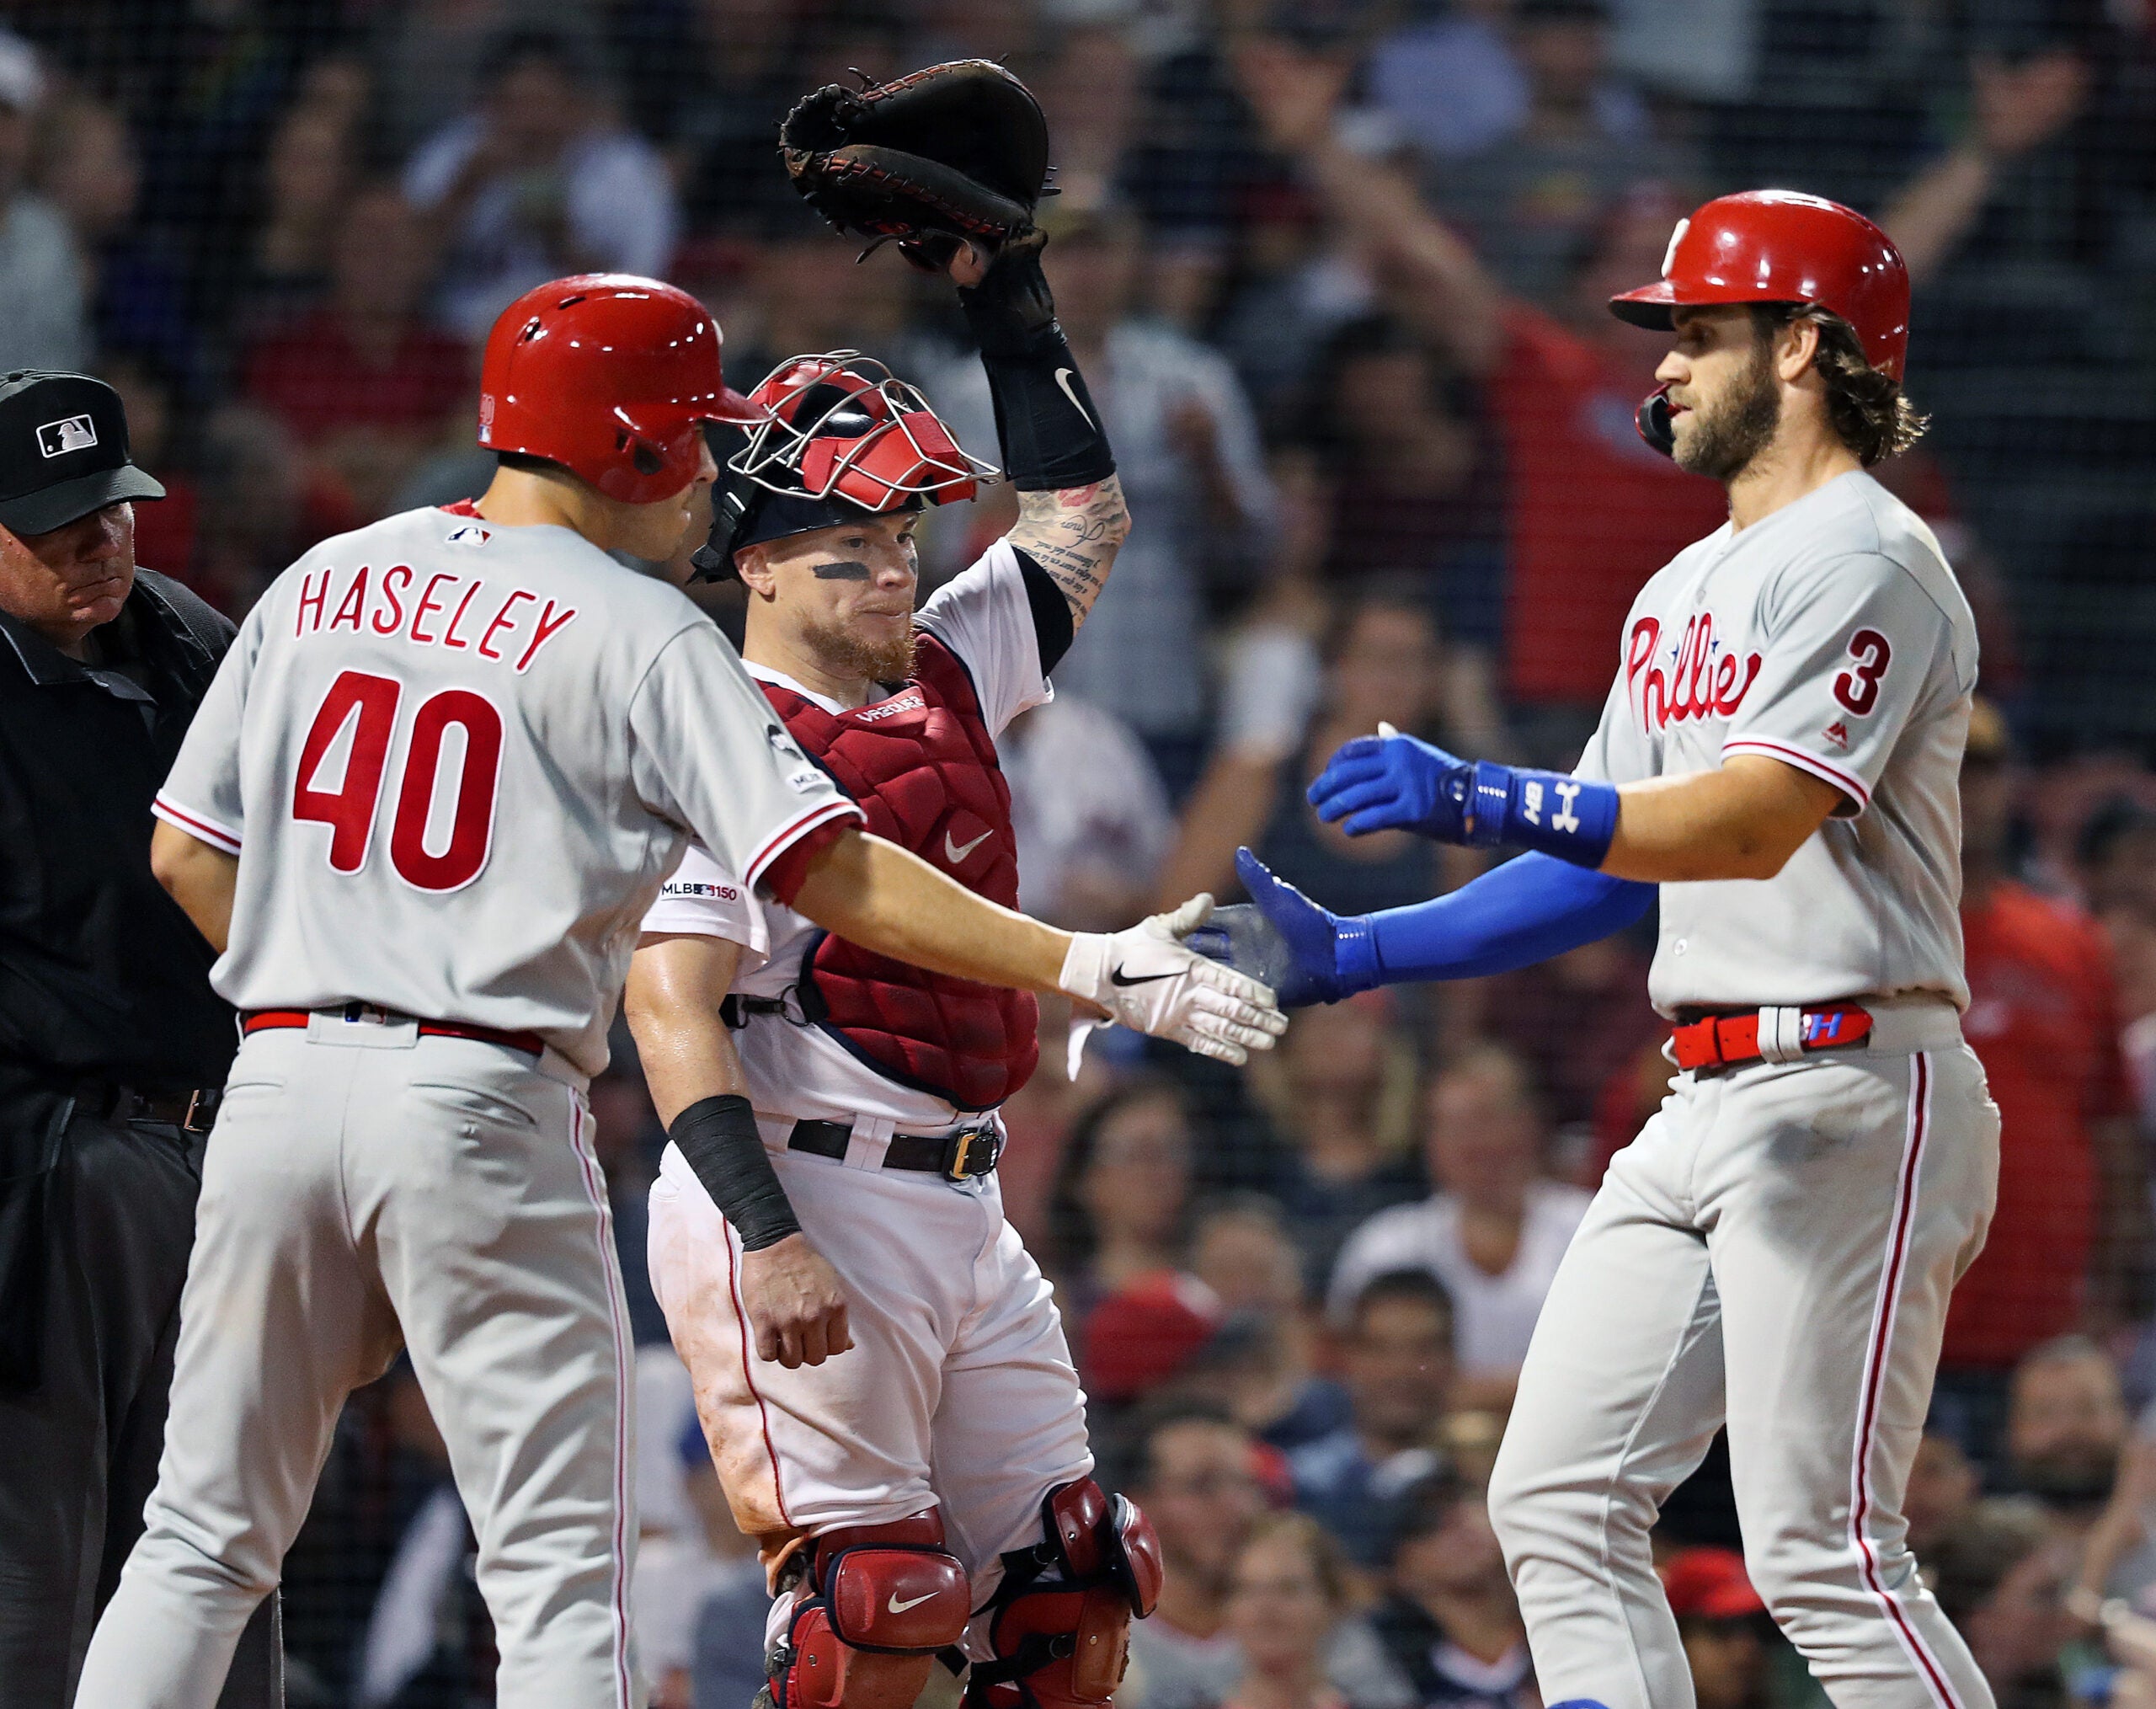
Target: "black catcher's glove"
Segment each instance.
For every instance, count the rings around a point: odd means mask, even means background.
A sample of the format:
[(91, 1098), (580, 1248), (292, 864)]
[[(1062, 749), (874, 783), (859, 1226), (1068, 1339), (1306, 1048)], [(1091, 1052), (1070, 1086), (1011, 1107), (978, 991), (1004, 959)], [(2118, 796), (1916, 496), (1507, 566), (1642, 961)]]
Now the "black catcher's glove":
[(909, 260), (926, 270), (941, 270), (963, 238), (991, 250), (1029, 228), (1049, 173), (1047, 126), (1038, 104), (1020, 80), (993, 61), (964, 60), (941, 64), (857, 91), (830, 84), (808, 94), (794, 106), (781, 126), (780, 153), (794, 188), (838, 230), (896, 239)]

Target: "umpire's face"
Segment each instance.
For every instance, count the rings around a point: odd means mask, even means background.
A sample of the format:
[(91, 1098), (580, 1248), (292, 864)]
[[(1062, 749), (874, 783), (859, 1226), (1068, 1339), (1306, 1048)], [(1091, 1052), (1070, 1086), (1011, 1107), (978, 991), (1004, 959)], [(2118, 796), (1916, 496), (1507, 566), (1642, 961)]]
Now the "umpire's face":
[(56, 529), (38, 534), (18, 535), (0, 526), (0, 607), (64, 652), (78, 655), (90, 631), (117, 617), (133, 585), (135, 525), (132, 504), (124, 500), (103, 506)]

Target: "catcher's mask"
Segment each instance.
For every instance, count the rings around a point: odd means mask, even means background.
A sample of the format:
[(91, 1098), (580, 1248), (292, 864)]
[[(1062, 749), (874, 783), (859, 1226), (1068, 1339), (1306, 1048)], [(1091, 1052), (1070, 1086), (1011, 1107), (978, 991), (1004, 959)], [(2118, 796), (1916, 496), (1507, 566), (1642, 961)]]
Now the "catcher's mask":
[(916, 388), (895, 378), (883, 364), (850, 350), (792, 358), (777, 366), (753, 392), (750, 401), (768, 411), (726, 463), (714, 497), (714, 523), (708, 542), (691, 559), (701, 578), (721, 580), (734, 573), (734, 553), (744, 546), (883, 515), (969, 499), (997, 471), (960, 447)]

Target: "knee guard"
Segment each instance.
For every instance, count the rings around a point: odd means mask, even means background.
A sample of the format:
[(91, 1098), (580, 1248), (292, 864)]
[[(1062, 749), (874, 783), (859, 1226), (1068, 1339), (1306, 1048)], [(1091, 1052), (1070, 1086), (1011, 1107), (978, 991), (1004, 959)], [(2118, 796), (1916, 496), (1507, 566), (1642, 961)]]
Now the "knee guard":
[[(942, 1515), (933, 1509), (902, 1520), (838, 1530), (811, 1539), (795, 1558), (794, 1601), (785, 1636), (766, 1658), (771, 1703), (779, 1709), (910, 1709), (935, 1653), (958, 1643), (971, 1614), (970, 1576), (945, 1546)], [(920, 1658), (917, 1667), (896, 1659)]]
[(1110, 1497), (1090, 1477), (1053, 1489), (1042, 1503), (1043, 1542), (1004, 1556), (1005, 1578), (990, 1604), (988, 1637), (995, 1659), (973, 1665), (965, 1709), (1099, 1709), (1108, 1703), (1127, 1667), (1129, 1622), (1153, 1612), (1163, 1578), (1159, 1544), (1150, 1524), (1134, 1504), (1120, 1495)]

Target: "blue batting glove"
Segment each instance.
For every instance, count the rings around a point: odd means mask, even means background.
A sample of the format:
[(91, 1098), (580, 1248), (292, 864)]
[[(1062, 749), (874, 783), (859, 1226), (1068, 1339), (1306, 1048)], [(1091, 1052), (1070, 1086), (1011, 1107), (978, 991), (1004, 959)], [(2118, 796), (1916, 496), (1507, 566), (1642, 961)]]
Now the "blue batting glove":
[(1348, 836), (1360, 836), (1386, 829), (1406, 829), (1440, 841), (1462, 843), (1470, 841), (1469, 816), (1476, 766), (1433, 745), (1385, 728), (1381, 734), (1353, 739), (1337, 750), (1308, 790), (1308, 798), (1325, 822), (1341, 822)]
[(1329, 1003), (1383, 982), (1368, 916), (1336, 916), (1268, 870), (1247, 847), (1238, 849), (1235, 868), (1253, 903), (1217, 908), (1209, 920), (1184, 939), (1189, 948), (1272, 985), (1283, 1008)]

